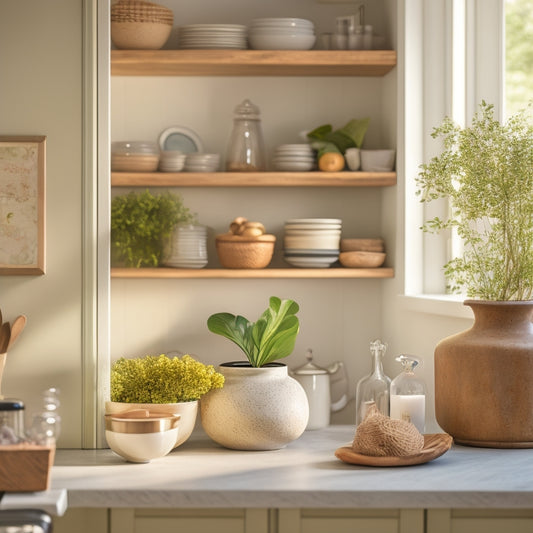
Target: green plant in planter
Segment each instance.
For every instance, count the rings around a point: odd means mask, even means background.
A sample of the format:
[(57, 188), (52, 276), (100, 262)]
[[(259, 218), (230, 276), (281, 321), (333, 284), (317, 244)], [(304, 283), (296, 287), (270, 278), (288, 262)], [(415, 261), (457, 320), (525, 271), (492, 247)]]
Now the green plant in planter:
[(162, 404), (195, 401), (212, 389), (221, 388), (224, 383), (224, 377), (214, 369), (213, 365), (205, 365), (187, 354), (180, 357), (172, 357), (163, 354), (156, 356), (149, 355), (136, 358), (120, 358), (112, 365), (110, 383), (110, 396), (112, 402)]
[(239, 315), (236, 316), (230, 313), (219, 313), (209, 316), (207, 323), (208, 329), (214, 333), (226, 337), (240, 347), (253, 367), (261, 367), (273, 361), (286, 357), (292, 353), (299, 330), (299, 321), (296, 314), (299, 310), (298, 304), (292, 300), (288, 299), (282, 300), (277, 297), (270, 297), (269, 306), (255, 323)]
[(111, 206), (111, 236), (112, 260), (114, 264), (123, 264), (128, 267), (157, 267), (161, 259), (165, 240), (170, 238), (175, 227), (178, 223), (192, 223), (196, 221), (196, 217), (183, 204), (182, 199), (179, 195), (169, 192), (165, 192), (154, 195), (147, 189), (143, 192), (132, 191), (128, 194), (114, 197)]
[(421, 168), (417, 182), (422, 202), (429, 202), (440, 198), (449, 199), (449, 215), (445, 221), (437, 217), (426, 222), (422, 230), (435, 233), (454, 228), (464, 244), (464, 254), (448, 262), (443, 270), (453, 292), (465, 291), (468, 297), (492, 301), (527, 300), (533, 297), (533, 127), (531, 121), (531, 106), (502, 123), (494, 118), (493, 106), (482, 102), (469, 127), (461, 128), (447, 118), (432, 134), (433, 138), (443, 137), (444, 151)]

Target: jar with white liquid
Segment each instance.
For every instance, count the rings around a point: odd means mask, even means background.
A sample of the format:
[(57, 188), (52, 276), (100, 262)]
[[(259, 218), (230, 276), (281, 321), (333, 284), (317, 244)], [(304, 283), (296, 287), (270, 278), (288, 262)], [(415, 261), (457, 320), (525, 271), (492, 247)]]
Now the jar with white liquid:
[(395, 359), (403, 365), (403, 370), (397, 377), (392, 380), (390, 388), (390, 418), (403, 420), (413, 423), (420, 433), (424, 433), (425, 429), (425, 419), (426, 387), (424, 381), (415, 374), (414, 370), (421, 362), (419, 358), (411, 355), (400, 355)]

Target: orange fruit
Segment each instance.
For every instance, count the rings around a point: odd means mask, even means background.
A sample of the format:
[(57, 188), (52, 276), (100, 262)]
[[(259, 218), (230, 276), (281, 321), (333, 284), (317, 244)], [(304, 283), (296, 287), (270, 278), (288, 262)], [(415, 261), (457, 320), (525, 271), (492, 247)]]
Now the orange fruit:
[(332, 172), (339, 171), (343, 170), (345, 165), (345, 160), (342, 154), (335, 152), (327, 152), (320, 156), (318, 162), (319, 170)]

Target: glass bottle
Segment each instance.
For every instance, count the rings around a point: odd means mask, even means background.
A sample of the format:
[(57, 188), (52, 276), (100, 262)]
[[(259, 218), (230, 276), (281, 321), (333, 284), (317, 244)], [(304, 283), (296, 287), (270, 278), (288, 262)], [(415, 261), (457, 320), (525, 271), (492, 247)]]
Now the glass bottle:
[(234, 109), (234, 126), (229, 141), (226, 157), (226, 170), (234, 172), (247, 172), (262, 171), (266, 169), (266, 158), (260, 118), (260, 112), (259, 108), (247, 99)]
[(391, 418), (405, 420), (414, 424), (417, 428), (419, 432), (424, 433), (425, 429), (425, 409), (426, 389), (424, 381), (415, 374), (414, 370), (421, 362), (420, 358), (410, 355), (400, 355), (395, 359), (402, 364), (403, 370), (398, 376), (394, 378), (391, 384), (390, 393), (391, 394), (390, 403), (391, 408), (390, 413)]
[(374, 402), (382, 414), (389, 416), (389, 391), (391, 380), (384, 372), (382, 360), (387, 348), (387, 344), (379, 340), (375, 340), (370, 343), (370, 351), (372, 355), (372, 372), (357, 383), (356, 394), (356, 425), (360, 424), (364, 418), (367, 409), (370, 403)]

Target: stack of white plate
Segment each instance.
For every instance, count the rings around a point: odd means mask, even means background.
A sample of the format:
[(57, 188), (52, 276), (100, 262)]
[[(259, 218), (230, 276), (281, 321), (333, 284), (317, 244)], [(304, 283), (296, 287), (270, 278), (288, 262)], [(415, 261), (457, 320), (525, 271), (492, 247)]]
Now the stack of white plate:
[(193, 172), (215, 172), (219, 170), (220, 162), (220, 154), (200, 153), (194, 152), (186, 155), (184, 171)]
[(206, 266), (208, 262), (206, 242), (207, 238), (207, 227), (199, 225), (178, 225), (174, 232), (172, 239), (169, 256), (164, 262), (166, 266), (181, 268), (202, 268)]
[(284, 247), (284, 260), (293, 266), (308, 268), (326, 268), (338, 260), (342, 221), (338, 219), (315, 218), (289, 219), (285, 224)]
[(230, 24), (192, 24), (179, 27), (178, 42), (178, 47), (182, 49), (247, 49), (247, 26)]
[(313, 48), (316, 38), (315, 31), (313, 23), (309, 20), (296, 18), (261, 18), (252, 20), (249, 27), (248, 34), (248, 38), (249, 44), (251, 49), (276, 50), (307, 50)]
[(285, 144), (281, 145), (276, 148), (273, 163), (276, 170), (281, 171), (309, 171), (315, 168), (316, 164), (316, 158), (315, 153), (309, 144)]
[(185, 164), (186, 154), (180, 151), (167, 150), (161, 152), (159, 163), (159, 170), (163, 172), (178, 172), (183, 170)]

